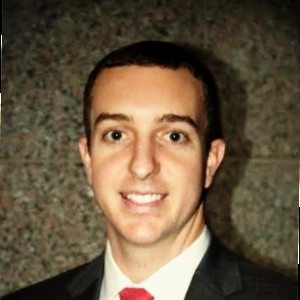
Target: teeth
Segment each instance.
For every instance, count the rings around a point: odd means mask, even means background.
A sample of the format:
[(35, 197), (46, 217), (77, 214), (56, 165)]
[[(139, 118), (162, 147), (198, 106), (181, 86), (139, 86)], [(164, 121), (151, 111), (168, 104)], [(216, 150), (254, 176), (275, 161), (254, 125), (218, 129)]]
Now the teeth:
[(160, 200), (162, 199), (162, 195), (160, 194), (147, 194), (143, 195), (135, 194), (126, 194), (125, 197), (129, 200), (136, 203), (141, 204), (145, 204)]

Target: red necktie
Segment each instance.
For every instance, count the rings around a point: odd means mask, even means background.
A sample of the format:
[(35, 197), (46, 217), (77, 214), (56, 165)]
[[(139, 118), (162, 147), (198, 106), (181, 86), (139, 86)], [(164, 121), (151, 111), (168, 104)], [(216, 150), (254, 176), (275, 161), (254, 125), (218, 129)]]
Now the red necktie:
[(150, 294), (145, 290), (146, 289), (141, 288), (124, 288), (119, 294), (121, 300), (152, 300), (155, 298)]

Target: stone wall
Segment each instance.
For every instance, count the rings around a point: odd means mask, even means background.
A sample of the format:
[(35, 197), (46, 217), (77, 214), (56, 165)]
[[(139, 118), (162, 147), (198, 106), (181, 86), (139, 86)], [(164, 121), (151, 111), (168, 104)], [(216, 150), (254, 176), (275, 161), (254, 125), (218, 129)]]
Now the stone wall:
[(140, 0), (65, 1), (57, 0), (5, 0), (3, 17), (2, 124), (0, 163), (0, 222), (0, 295), (50, 276), (84, 262), (100, 253), (105, 243), (104, 222), (87, 184), (77, 150), (77, 139), (82, 134), (81, 97), (86, 77), (95, 63), (105, 54), (114, 49), (132, 42), (147, 39), (174, 41), (190, 44), (201, 50), (219, 85), (225, 134), (228, 145), (227, 157), (207, 200), (207, 213), (210, 224), (222, 241), (236, 252), (291, 277), (297, 277), (299, 154), (299, 51), (300, 47), (298, 6), (295, 1), (274, 0), (270, 1)]

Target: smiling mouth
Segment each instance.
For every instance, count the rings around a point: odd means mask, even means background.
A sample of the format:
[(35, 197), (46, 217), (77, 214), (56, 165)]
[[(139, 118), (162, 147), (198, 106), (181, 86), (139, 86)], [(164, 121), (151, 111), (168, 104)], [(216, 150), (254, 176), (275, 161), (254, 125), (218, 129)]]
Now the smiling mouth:
[(147, 194), (126, 193), (122, 193), (122, 196), (126, 199), (137, 204), (147, 204), (155, 202), (162, 200), (165, 196), (164, 194), (151, 193)]

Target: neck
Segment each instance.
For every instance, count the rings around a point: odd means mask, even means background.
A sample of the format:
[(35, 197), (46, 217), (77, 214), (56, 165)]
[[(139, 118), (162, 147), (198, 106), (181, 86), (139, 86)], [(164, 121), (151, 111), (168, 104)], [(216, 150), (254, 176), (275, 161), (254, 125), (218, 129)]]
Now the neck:
[(150, 276), (167, 263), (176, 257), (197, 239), (200, 235), (204, 227), (203, 208), (202, 204), (190, 224), (188, 224), (178, 233), (164, 238), (157, 242), (149, 244), (137, 244), (129, 242), (128, 240), (117, 238), (108, 231), (108, 237), (110, 241), (113, 256), (116, 262), (125, 275), (134, 283), (138, 283), (143, 281)]

